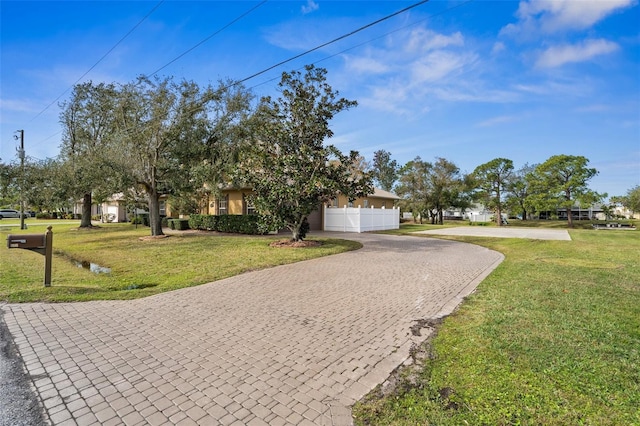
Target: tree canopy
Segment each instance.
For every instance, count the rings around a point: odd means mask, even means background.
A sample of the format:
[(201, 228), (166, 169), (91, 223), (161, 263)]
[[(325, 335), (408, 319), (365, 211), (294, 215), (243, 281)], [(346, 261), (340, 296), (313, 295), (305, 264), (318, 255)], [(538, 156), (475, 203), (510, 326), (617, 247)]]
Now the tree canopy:
[(353, 151), (347, 156), (334, 146), (324, 142), (334, 135), (328, 123), (337, 113), (355, 106), (356, 102), (341, 98), (326, 81), (327, 70), (308, 65), (303, 73), (296, 71), (283, 73), (279, 86), (281, 96), (275, 100), (270, 97), (263, 97), (252, 120), (251, 145), (243, 153), (238, 171), (239, 179), (253, 189), (252, 199), (257, 211), (262, 214), (267, 227), (274, 229), (285, 227), (291, 231), (291, 238), (295, 241), (303, 239), (306, 234), (308, 216), (321, 205), (342, 193), (351, 199), (373, 192), (370, 174), (357, 166), (360, 160), (359, 154)]
[(489, 209), (495, 212), (495, 221), (498, 226), (503, 226), (502, 215), (507, 186), (512, 175), (513, 171), (513, 161), (503, 158), (497, 158), (479, 166), (474, 170), (473, 175), (476, 184), (477, 192), (476, 194), (479, 200)]
[(606, 194), (599, 194), (588, 187), (588, 181), (598, 174), (597, 169), (588, 167), (589, 160), (584, 156), (555, 155), (536, 167), (533, 180), (534, 193), (531, 197), (538, 210), (554, 210), (560, 208), (566, 211), (569, 227), (573, 227), (571, 208), (578, 203), (585, 205), (590, 205), (602, 199)]
[(374, 152), (372, 168), (372, 175), (374, 180), (381, 189), (391, 192), (398, 178), (399, 166), (396, 160), (392, 160), (390, 152), (383, 150), (378, 150)]
[(114, 193), (118, 188), (113, 181), (119, 175), (113, 172), (113, 164), (107, 155), (114, 132), (114, 111), (117, 97), (116, 86), (112, 84), (86, 82), (74, 86), (71, 98), (61, 105), (60, 121), (63, 126), (63, 135), (60, 156), (61, 162), (59, 170), (63, 178), (57, 180), (59, 188), (71, 199), (83, 199), (83, 209), (80, 227), (91, 227), (91, 212), (92, 196), (93, 192)]

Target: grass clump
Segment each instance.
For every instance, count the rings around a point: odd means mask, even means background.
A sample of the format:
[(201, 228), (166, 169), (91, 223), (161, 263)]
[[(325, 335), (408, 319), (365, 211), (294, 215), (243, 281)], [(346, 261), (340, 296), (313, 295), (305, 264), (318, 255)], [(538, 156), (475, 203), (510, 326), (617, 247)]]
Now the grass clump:
[[(279, 240), (277, 236), (255, 236), (223, 235), (212, 233), (183, 233), (162, 239), (140, 240), (149, 234), (149, 229), (128, 224), (102, 224), (99, 228), (87, 229), (77, 229), (77, 222), (68, 225), (62, 222), (53, 227), (53, 239), (54, 253), (52, 265), (52, 287), (43, 288), (44, 266), (44, 256), (27, 250), (0, 248), (0, 301), (13, 302), (25, 302), (42, 301), (53, 302), (116, 299), (132, 299), (218, 280), (245, 272), (343, 252), (361, 247), (359, 243), (344, 240), (323, 238), (320, 246), (294, 250), (269, 247), (270, 242)], [(0, 228), (0, 238), (5, 240), (8, 233), (45, 233), (47, 227), (30, 224), (28, 230)], [(109, 273), (97, 274), (78, 266), (83, 262), (89, 262), (110, 269)]]
[(478, 244), (505, 254), (505, 260), (478, 288), (455, 313), (446, 319), (431, 343), (431, 356), (426, 359), (417, 382), (383, 398), (370, 398), (356, 405), (354, 412), (356, 423), (362, 425), (539, 425), (640, 425), (640, 240), (637, 231), (599, 231), (578, 229), (570, 232), (573, 241), (551, 241), (455, 237), (447, 238)]

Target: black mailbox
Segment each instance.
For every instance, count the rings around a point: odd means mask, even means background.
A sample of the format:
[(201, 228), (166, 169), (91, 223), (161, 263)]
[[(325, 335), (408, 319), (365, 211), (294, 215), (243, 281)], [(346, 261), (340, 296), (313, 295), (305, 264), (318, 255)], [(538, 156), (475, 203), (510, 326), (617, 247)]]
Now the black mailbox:
[(7, 240), (7, 247), (11, 248), (34, 249), (45, 248), (46, 242), (45, 234), (24, 234), (22, 235), (8, 235)]

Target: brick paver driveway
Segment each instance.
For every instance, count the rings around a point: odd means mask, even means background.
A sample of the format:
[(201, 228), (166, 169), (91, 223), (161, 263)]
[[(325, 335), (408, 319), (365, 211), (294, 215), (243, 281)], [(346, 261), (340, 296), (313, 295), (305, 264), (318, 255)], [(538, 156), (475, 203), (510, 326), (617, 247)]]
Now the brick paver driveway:
[(419, 320), (447, 315), (503, 259), (500, 254), (478, 246), (426, 238), (334, 233), (329, 235), (363, 241), (364, 248), (357, 251), (249, 273), (221, 281), (132, 301), (105, 301), (81, 303), (2, 305), (5, 319), (52, 424), (108, 425), (215, 424), (261, 425), (297, 424), (344, 425), (352, 423), (349, 406), (386, 378), (390, 372), (407, 358), (415, 338), (409, 328)]

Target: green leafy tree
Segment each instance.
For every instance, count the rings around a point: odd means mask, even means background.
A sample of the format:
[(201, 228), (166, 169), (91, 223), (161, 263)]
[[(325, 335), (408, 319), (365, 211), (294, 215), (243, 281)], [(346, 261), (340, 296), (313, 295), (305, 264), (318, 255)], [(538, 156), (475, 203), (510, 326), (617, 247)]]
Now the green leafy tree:
[(358, 168), (360, 155), (353, 151), (347, 156), (333, 145), (325, 145), (325, 140), (334, 135), (328, 124), (336, 114), (357, 104), (341, 97), (326, 81), (326, 69), (305, 66), (305, 75), (297, 71), (283, 73), (279, 86), (281, 96), (276, 100), (263, 96), (253, 118), (251, 145), (242, 154), (237, 176), (242, 182), (253, 188), (252, 200), (258, 212), (263, 215), (266, 227), (272, 229), (285, 227), (291, 231), (291, 239), (297, 242), (306, 236), (307, 225), (306, 218), (322, 204), (342, 193), (351, 199), (373, 193), (370, 174)]
[(536, 166), (534, 165), (525, 164), (522, 168), (514, 172), (508, 180), (506, 187), (507, 191), (506, 201), (505, 205), (511, 212), (520, 214), (523, 220), (528, 220), (534, 208), (530, 202), (530, 195), (532, 195), (532, 185), (533, 173)]
[(70, 197), (67, 191), (68, 174), (63, 171), (64, 164), (59, 159), (46, 159), (44, 160), (35, 162), (31, 161), (25, 163), (25, 175), (26, 189), (24, 195), (28, 206), (38, 211), (44, 211), (53, 212), (62, 211), (67, 212), (71, 207), (74, 199)]
[(600, 194), (588, 188), (588, 181), (598, 174), (597, 169), (588, 167), (589, 160), (584, 156), (557, 155), (551, 157), (543, 163), (537, 166), (534, 173), (534, 194), (531, 198), (534, 204), (541, 210), (565, 209), (568, 220), (568, 227), (573, 227), (572, 214), (572, 207), (578, 203), (582, 205), (590, 205), (601, 200), (607, 194)]
[(630, 211), (632, 216), (636, 213), (640, 212), (640, 185), (636, 185), (627, 191), (627, 194), (624, 196), (615, 196), (610, 199), (611, 203), (623, 206)]
[(19, 203), (20, 197), (19, 193), (20, 193), (19, 179), (20, 175), (20, 165), (9, 163), (0, 163), (0, 207), (11, 206)]
[(431, 171), (431, 164), (423, 160), (418, 156), (400, 168), (399, 172), (398, 183), (396, 190), (397, 195), (402, 199), (398, 202), (402, 210), (411, 212), (415, 220), (419, 216), (421, 224), (424, 217), (433, 217), (430, 211), (429, 189), (429, 182)]
[(468, 191), (466, 191), (464, 178), (461, 176), (459, 168), (452, 162), (438, 156), (430, 168), (428, 189), (429, 193), (428, 201), (431, 207), (436, 213), (435, 217), (432, 216), (432, 223), (436, 222), (443, 225), (443, 211), (450, 208), (459, 208), (463, 210), (467, 208), (470, 204), (468, 195)]
[(63, 126), (63, 134), (60, 157), (62, 164), (59, 170), (65, 176), (58, 181), (59, 187), (67, 192), (69, 198), (83, 200), (82, 216), (80, 227), (91, 227), (91, 212), (93, 191), (114, 192), (119, 188), (109, 184), (117, 179), (111, 156), (106, 155), (111, 151), (109, 145), (113, 140), (115, 129), (115, 117), (113, 113), (117, 99), (116, 85), (112, 84), (86, 82), (75, 86), (70, 99), (61, 105), (60, 121)]
[(253, 94), (242, 85), (227, 80), (219, 82), (218, 87), (215, 92), (215, 100), (210, 105), (210, 120), (204, 137), (198, 138), (198, 143), (189, 143), (189, 151), (184, 152), (180, 161), (184, 164), (190, 164), (190, 184), (179, 186), (172, 196), (182, 206), (191, 205), (191, 209), (197, 208), (192, 201), (206, 199), (208, 194), (220, 195), (220, 188), (234, 183), (234, 173), (238, 163), (240, 154), (245, 149), (250, 149), (249, 124)]
[(222, 90), (215, 91), (210, 87), (202, 89), (194, 82), (183, 81), (178, 84), (169, 78), (152, 80), (146, 77), (140, 77), (137, 81), (121, 86), (116, 112), (118, 131), (118, 148), (123, 168), (127, 169), (132, 181), (144, 189), (148, 199), (149, 221), (152, 235), (162, 235), (160, 208), (160, 197), (169, 194), (176, 195), (182, 192), (194, 192), (195, 188), (202, 185), (202, 177), (195, 174), (198, 168), (193, 167), (195, 163), (206, 164), (206, 148), (211, 136), (214, 111), (212, 105), (222, 100)]
[(625, 201), (623, 205), (630, 210), (634, 214), (640, 212), (640, 185), (636, 185), (636, 186), (628, 190)]
[(474, 170), (473, 175), (477, 185), (477, 198), (484, 203), (485, 207), (491, 210), (495, 213), (495, 218), (497, 226), (502, 226), (502, 214), (504, 207), (507, 187), (513, 172), (513, 161), (503, 158), (497, 158), (479, 166)]
[(372, 168), (372, 176), (377, 185), (382, 189), (391, 192), (398, 177), (399, 167), (396, 160), (392, 160), (390, 152), (383, 150), (378, 150), (374, 152)]

